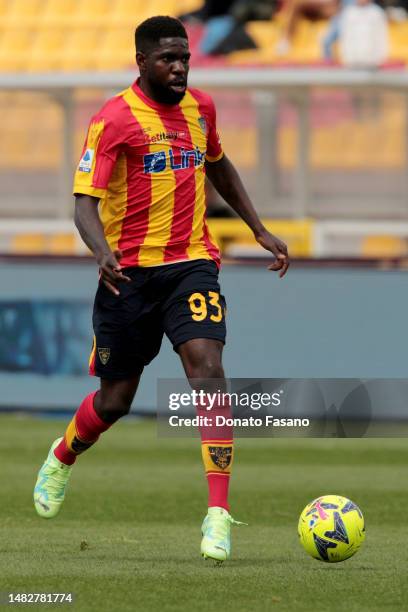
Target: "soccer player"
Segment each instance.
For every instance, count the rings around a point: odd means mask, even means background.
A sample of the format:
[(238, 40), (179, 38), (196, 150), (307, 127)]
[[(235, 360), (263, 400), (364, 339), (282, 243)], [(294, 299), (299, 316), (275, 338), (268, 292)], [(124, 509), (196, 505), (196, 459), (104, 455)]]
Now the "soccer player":
[[(223, 152), (216, 128), (216, 113), (211, 97), (199, 90), (187, 88), (190, 55), (186, 31), (178, 19), (160, 16), (145, 20), (135, 31), (136, 59), (141, 74), (135, 83), (108, 101), (92, 119), (74, 181), (75, 223), (84, 241), (94, 254), (100, 269), (100, 280), (95, 299), (93, 316), (94, 342), (90, 360), (90, 374), (100, 377), (100, 389), (84, 399), (62, 437), (54, 442), (39, 473), (34, 492), (36, 513), (45, 518), (55, 517), (61, 508), (72, 467), (78, 456), (95, 443), (103, 432), (129, 411), (144, 367), (158, 354), (164, 333), (168, 336), (193, 387), (205, 387), (212, 379), (224, 380), (222, 352), (225, 341), (225, 301), (218, 282), (219, 251), (207, 227), (204, 183), (206, 175), (227, 202), (252, 230), (257, 241), (276, 258), (269, 268), (284, 275), (289, 265), (287, 246), (269, 233), (261, 223), (234, 167)], [(228, 488), (233, 456), (232, 427), (215, 428), (202, 427), (201, 432), (202, 452), (209, 490), (208, 511), (202, 526), (201, 555), (221, 561), (230, 557), (230, 526), (235, 522), (229, 514)], [(229, 409), (215, 406), (214, 411)]]

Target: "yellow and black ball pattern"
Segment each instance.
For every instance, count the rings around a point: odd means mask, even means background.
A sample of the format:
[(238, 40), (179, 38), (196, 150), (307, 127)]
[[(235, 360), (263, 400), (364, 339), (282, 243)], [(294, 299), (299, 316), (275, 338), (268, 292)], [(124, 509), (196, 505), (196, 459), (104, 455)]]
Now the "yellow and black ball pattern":
[(325, 495), (314, 500), (305, 507), (299, 518), (298, 529), (301, 544), (309, 555), (319, 560), (331, 563), (343, 561), (351, 557), (358, 551), (365, 539), (365, 527), (363, 514), (357, 505), (347, 498), (336, 495)]

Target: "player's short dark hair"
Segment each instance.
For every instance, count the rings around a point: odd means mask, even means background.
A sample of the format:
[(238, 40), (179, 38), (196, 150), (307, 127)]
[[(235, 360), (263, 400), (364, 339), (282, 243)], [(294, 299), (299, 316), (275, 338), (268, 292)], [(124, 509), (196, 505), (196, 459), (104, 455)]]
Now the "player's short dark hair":
[(167, 16), (155, 16), (144, 21), (135, 29), (135, 41), (136, 51), (140, 51), (144, 52), (149, 51), (158, 45), (161, 38), (171, 38), (176, 37), (188, 39), (187, 33), (183, 25), (178, 19)]

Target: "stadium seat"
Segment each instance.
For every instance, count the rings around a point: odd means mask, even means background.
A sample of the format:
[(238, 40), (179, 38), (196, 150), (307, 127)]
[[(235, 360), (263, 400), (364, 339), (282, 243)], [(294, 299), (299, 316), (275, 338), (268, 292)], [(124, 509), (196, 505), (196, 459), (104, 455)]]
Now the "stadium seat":
[(10, 251), (19, 254), (34, 254), (45, 253), (53, 255), (71, 255), (75, 253), (76, 249), (76, 239), (73, 233), (40, 234), (34, 233), (30, 234), (24, 233), (15, 235), (11, 240)]
[(135, 25), (147, 17), (148, 9), (148, 3), (136, 2), (133, 0), (116, 0), (112, 8), (110, 17), (112, 26), (128, 26), (130, 23)]
[(203, 4), (203, 0), (178, 0), (176, 4), (176, 13), (174, 14), (180, 14), (180, 15), (185, 13), (190, 12), (197, 10), (201, 8)]
[(44, 0), (10, 0), (4, 7), (4, 11), (2, 21), (4, 24), (10, 27), (26, 27), (29, 25), (36, 25), (43, 9), (44, 5)]
[(27, 59), (27, 70), (32, 71), (40, 71), (57, 70), (60, 68), (66, 34), (65, 29), (61, 26), (46, 27), (37, 28), (34, 38), (31, 52)]
[(8, 26), (2, 30), (0, 38), (0, 71), (8, 72), (25, 70), (29, 51), (32, 47), (33, 37), (33, 31), (31, 27), (24, 27), (20, 25), (16, 27), (12, 26)]
[[(310, 220), (297, 221), (293, 220), (274, 220), (264, 219), (263, 222), (266, 228), (273, 233), (279, 235), (288, 245), (290, 251), (293, 256), (306, 257), (311, 256), (313, 247), (313, 222)], [(256, 246), (257, 244), (250, 229), (240, 219), (225, 219), (209, 218), (208, 223), (211, 233), (224, 252), (230, 245)]]
[(67, 25), (75, 23), (75, 5), (73, 5), (72, 0), (46, 0), (43, 2), (44, 6), (41, 16), (41, 24), (50, 26), (55, 25)]
[(389, 25), (390, 41), (390, 59), (400, 60), (402, 59), (408, 62), (408, 21), (404, 22), (396, 23), (391, 22)]
[(37, 254), (45, 252), (45, 237), (40, 234), (20, 234), (12, 238), (10, 249), (11, 253), (26, 254)]
[(76, 24), (81, 25), (101, 25), (108, 26), (110, 22), (110, 15), (113, 3), (108, 0), (87, 0), (83, 2), (79, 2), (79, 5), (75, 12), (75, 16)]
[(250, 64), (258, 63), (262, 64), (281, 63), (286, 63), (306, 64), (315, 63), (321, 60), (321, 52), (319, 44), (323, 32), (327, 25), (325, 21), (321, 21), (313, 23), (303, 19), (298, 26), (298, 30), (293, 43), (286, 55), (282, 56), (277, 54), (277, 44), (280, 38), (281, 27), (279, 18), (277, 18), (269, 22), (251, 22), (247, 24), (246, 29), (257, 45), (259, 49), (254, 50), (235, 52), (229, 56), (229, 61), (234, 64)]
[(180, 11), (177, 0), (149, 0), (148, 4), (149, 10), (152, 16), (157, 15), (175, 15)]
[(115, 28), (111, 28), (101, 37), (97, 54), (95, 68), (99, 70), (112, 70), (127, 69), (135, 64), (134, 33), (134, 27), (124, 26), (120, 26)]
[[(202, 4), (200, 0), (93, 0), (0, 0), (0, 70), (8, 71), (21, 70), (39, 71), (61, 69), (93, 69), (101, 70), (124, 69), (133, 64), (133, 46), (126, 52), (127, 31), (133, 32), (135, 26), (144, 19), (155, 14), (178, 14), (196, 9)], [(281, 29), (281, 19), (279, 15), (269, 22), (254, 22), (247, 24), (248, 31), (258, 44), (258, 49), (233, 53), (225, 61), (235, 64), (262, 64), (277, 63), (314, 64), (321, 59), (320, 39), (327, 24), (323, 21), (318, 22), (300, 21), (292, 47), (285, 56), (278, 56), (276, 51)], [(408, 22), (396, 23), (390, 22), (390, 56), (391, 60), (408, 60)], [(67, 57), (63, 59), (64, 49), (67, 49)], [(81, 48), (74, 49), (75, 44), (80, 44)], [(89, 36), (93, 44), (87, 44)], [(95, 29), (98, 34), (97, 40), (94, 35)]]
[(320, 46), (320, 41), (327, 26), (327, 21), (321, 21), (313, 22), (305, 20), (302, 20), (299, 24), (298, 32), (297, 32), (292, 49), (290, 50), (286, 59), (290, 61), (305, 63), (311, 63), (316, 62), (322, 59), (322, 52)]
[(0, 14), (1, 22), (4, 27), (5, 24), (5, 17), (8, 10), (9, 5), (8, 0), (0, 0)]
[(91, 70), (94, 68), (99, 51), (99, 46), (102, 33), (97, 27), (89, 27), (87, 28), (73, 28), (67, 35), (61, 59), (61, 69), (65, 71)]
[(373, 236), (375, 235), (364, 238), (361, 249), (363, 257), (373, 258), (384, 257), (400, 257), (408, 255), (408, 244), (406, 240), (400, 237), (383, 235), (384, 236)]
[(279, 28), (276, 20), (274, 21), (265, 21), (251, 22), (247, 24), (246, 29), (257, 45), (262, 50), (272, 51), (274, 55), (274, 49), (278, 41), (279, 35)]
[(71, 255), (75, 253), (76, 247), (76, 239), (73, 233), (68, 234), (61, 234), (49, 235), (47, 239), (46, 248), (48, 253), (52, 254), (56, 254), (63, 255), (61, 254)]

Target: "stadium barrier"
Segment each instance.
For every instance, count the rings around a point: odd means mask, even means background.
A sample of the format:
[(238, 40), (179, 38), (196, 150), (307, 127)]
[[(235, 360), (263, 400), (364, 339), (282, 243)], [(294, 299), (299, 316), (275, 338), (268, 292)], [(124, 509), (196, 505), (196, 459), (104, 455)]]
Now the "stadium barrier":
[[(329, 221), (278, 219), (262, 219), (269, 231), (281, 237), (287, 243), (292, 258), (316, 258), (320, 259), (338, 257), (378, 259), (385, 259), (389, 258), (405, 260), (408, 256), (408, 222), (358, 221), (335, 220)], [(0, 253), (12, 255), (89, 255), (89, 251), (79, 235), (72, 220), (6, 219), (0, 223)], [(224, 256), (235, 258), (246, 257), (262, 258), (265, 254), (264, 250), (257, 244), (250, 229), (239, 219), (209, 218), (208, 223), (212, 234), (218, 243)]]
[[(239, 154), (245, 161), (250, 144), (257, 150), (250, 178), (243, 173), (258, 211), (266, 217), (339, 219), (346, 217), (363, 219), (406, 218), (408, 193), (407, 131), (404, 127), (407, 113), (408, 73), (400, 69), (378, 70), (356, 70), (325, 68), (196, 68), (191, 71), (190, 84), (214, 92), (219, 112), (221, 132), (226, 117), (236, 117), (230, 140), (237, 144), (231, 151), (232, 157)], [(68, 218), (72, 211), (71, 188), (74, 161), (79, 154), (75, 128), (78, 108), (77, 92), (94, 92), (95, 98), (87, 103), (86, 118), (90, 116), (107, 96), (129, 85), (135, 78), (134, 71), (103, 73), (12, 73), (0, 75), (0, 93), (27, 92), (54, 101), (55, 109), (61, 111), (61, 123), (56, 132), (62, 137), (59, 181), (54, 180), (53, 195), (43, 191), (35, 200), (33, 191), (16, 196), (15, 201), (23, 200), (22, 217), (35, 206), (40, 207), (42, 216)], [(362, 138), (366, 145), (367, 162), (357, 178), (353, 153), (340, 174), (335, 172), (335, 157), (331, 161), (333, 147), (344, 157), (351, 146), (361, 151)], [(8, 182), (7, 192), (1, 192), (1, 200), (8, 204), (14, 188), (20, 184), (17, 171)], [(385, 97), (387, 119), (379, 122), (376, 116), (380, 111), (378, 96)], [(311, 154), (312, 144), (320, 147), (319, 178)], [(283, 141), (280, 131), (283, 111), (290, 125)], [(337, 98), (327, 101), (328, 107), (319, 99), (326, 92), (338, 92)], [(354, 144), (343, 140), (342, 131), (347, 129), (347, 136), (355, 133)], [(316, 141), (314, 125), (317, 119), (322, 120), (322, 128)], [(325, 121), (335, 122), (335, 134), (324, 129)], [(344, 93), (352, 95), (354, 100), (345, 102)], [(0, 206), (1, 213), (9, 215), (6, 206)], [(48, 196), (48, 208), (41, 209)], [(343, 120), (337, 120), (341, 108)], [(50, 181), (47, 172), (42, 180)], [(387, 137), (383, 147), (377, 145)], [(10, 100), (5, 108), (10, 111)], [(371, 122), (363, 129), (366, 120)], [(22, 141), (19, 146), (27, 149)]]
[[(227, 374), (236, 378), (382, 378), (405, 378), (408, 335), (406, 321), (406, 272), (398, 270), (365, 269), (357, 266), (315, 269), (292, 267), (289, 277), (281, 280), (266, 269), (267, 262), (250, 265), (241, 262), (236, 265), (224, 265), (221, 269), (220, 283), (228, 306), (228, 335), (224, 363)], [(92, 303), (98, 280), (97, 267), (91, 258), (3, 258), (0, 267), (1, 296), (0, 301), (0, 409), (72, 410), (99, 383), (87, 374), (88, 360), (92, 343)], [(157, 381), (166, 372), (166, 378), (183, 378), (180, 362), (166, 339), (160, 354), (145, 371), (134, 407), (136, 411), (155, 411)], [(386, 404), (387, 415), (391, 418), (395, 412), (395, 405)], [(390, 309), (390, 295), (392, 295), (392, 316), (384, 316)], [(406, 413), (406, 396), (402, 396), (403, 404)]]

